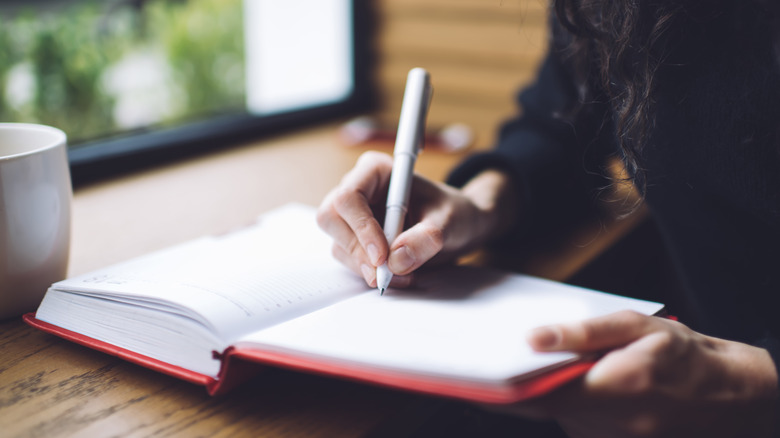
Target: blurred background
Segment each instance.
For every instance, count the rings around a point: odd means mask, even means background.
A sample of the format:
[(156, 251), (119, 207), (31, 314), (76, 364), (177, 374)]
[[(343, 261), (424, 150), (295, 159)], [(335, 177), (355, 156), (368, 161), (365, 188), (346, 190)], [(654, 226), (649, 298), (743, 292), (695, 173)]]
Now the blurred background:
[(59, 127), (67, 132), (72, 143), (77, 144), (82, 141), (140, 127), (169, 124), (189, 119), (242, 109), (244, 102), (244, 67), (241, 0), (153, 1), (64, 1), (2, 2), (0, 8), (0, 119), (4, 121), (43, 123)]
[(547, 47), (547, 27), (548, 5), (546, 0), (375, 0), (378, 22), (376, 37), (376, 82), (380, 100), (378, 113), (385, 121), (397, 120), (402, 98), (406, 75), (410, 67), (421, 66), (430, 71), (435, 91), (428, 121), (432, 127), (458, 122), (467, 124), (474, 131), (476, 146), (490, 146), (501, 121), (517, 113), (514, 96), (516, 91), (533, 79)]
[[(233, 114), (264, 115), (331, 103), (357, 92), (369, 95), (371, 104), (351, 107), (355, 115), (367, 114), (391, 129), (397, 123), (407, 71), (414, 66), (430, 70), (436, 91), (428, 122), (434, 128), (462, 122), (472, 131), (478, 148), (492, 144), (499, 123), (515, 113), (514, 93), (532, 79), (547, 45), (546, 31), (547, 3), (543, 0), (353, 0), (314, 0), (294, 2), (295, 8), (273, 0), (126, 0), (104, 1), (82, 0), (0, 1), (0, 121), (33, 122), (55, 125), (65, 130), (74, 149), (85, 142), (135, 130), (153, 130)], [(352, 76), (352, 38), (367, 39), (368, 57), (369, 88), (358, 87), (360, 81)], [(281, 58), (254, 55), (272, 52), (280, 47), (308, 47), (310, 51)], [(368, 28), (366, 33), (352, 32), (351, 23), (343, 20), (352, 12), (355, 28)], [(289, 64), (287, 69), (264, 70), (268, 65)], [(307, 29), (313, 34), (308, 40), (296, 37)], [(278, 82), (294, 76), (286, 85)]]

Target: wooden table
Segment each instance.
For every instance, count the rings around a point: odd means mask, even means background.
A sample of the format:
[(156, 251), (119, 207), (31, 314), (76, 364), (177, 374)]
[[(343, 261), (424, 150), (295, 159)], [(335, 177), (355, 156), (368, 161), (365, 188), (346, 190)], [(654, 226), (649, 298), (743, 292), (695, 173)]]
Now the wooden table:
[[(413, 429), (422, 412), (441, 402), (433, 399), (361, 384), (272, 369), (225, 397), (209, 398), (204, 389), (36, 331), (17, 319), (0, 322), (0, 437), (117, 436), (279, 436), (334, 437), (403, 435), (405, 428)], [(363, 149), (345, 147), (338, 142), (336, 125), (328, 125), (261, 141), (76, 189), (73, 207), (73, 232), (70, 272), (72, 276), (203, 235), (224, 232), (251, 222), (259, 214), (293, 200), (315, 206), (353, 164)], [(523, 271), (563, 281), (632, 228), (643, 217), (641, 213), (617, 222), (607, 218), (584, 226), (577, 233), (524, 262)], [(418, 170), (430, 178), (441, 179), (462, 156), (427, 150), (419, 159)]]

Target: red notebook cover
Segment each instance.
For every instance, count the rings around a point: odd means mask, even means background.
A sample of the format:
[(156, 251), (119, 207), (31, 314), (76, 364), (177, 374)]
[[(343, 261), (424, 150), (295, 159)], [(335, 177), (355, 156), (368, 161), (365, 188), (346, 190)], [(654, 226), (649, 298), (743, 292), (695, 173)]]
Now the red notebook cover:
[(476, 383), (444, 381), (433, 378), (416, 377), (390, 371), (379, 371), (348, 364), (335, 364), (259, 350), (229, 348), (224, 353), (213, 352), (222, 362), (218, 378), (201, 374), (130, 351), (36, 319), (34, 312), (23, 316), (25, 323), (41, 330), (95, 350), (110, 354), (131, 362), (192, 383), (205, 386), (210, 395), (223, 394), (260, 372), (264, 365), (268, 365), (337, 377), (438, 396), (483, 403), (502, 404), (513, 403), (543, 395), (584, 374), (595, 362), (577, 362), (507, 386), (489, 386)]

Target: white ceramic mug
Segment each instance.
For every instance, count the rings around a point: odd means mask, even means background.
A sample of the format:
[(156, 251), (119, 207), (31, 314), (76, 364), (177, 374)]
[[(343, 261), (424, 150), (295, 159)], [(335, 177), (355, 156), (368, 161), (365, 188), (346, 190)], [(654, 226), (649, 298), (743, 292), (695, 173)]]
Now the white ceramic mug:
[(53, 283), (65, 277), (68, 263), (71, 225), (70, 218), (72, 192), (66, 145), (66, 135), (62, 130), (46, 126), (31, 124), (0, 123), (0, 319), (10, 318), (36, 309), (48, 287)]

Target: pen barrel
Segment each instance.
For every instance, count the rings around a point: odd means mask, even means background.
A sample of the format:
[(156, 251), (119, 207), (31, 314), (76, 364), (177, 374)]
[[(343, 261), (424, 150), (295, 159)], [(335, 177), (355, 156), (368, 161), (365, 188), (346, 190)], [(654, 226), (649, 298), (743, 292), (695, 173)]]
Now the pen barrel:
[(408, 153), (416, 155), (423, 146), (424, 128), (432, 91), (428, 72), (421, 68), (413, 68), (408, 75), (401, 110), (394, 152), (396, 155), (400, 153)]
[(404, 222), (404, 218), (406, 214), (406, 209), (395, 207), (388, 207), (385, 218), (383, 231), (388, 242), (390, 245), (403, 230)]
[(386, 205), (386, 215), (383, 229), (389, 244), (401, 233), (403, 226), (411, 191), (414, 165), (416, 160), (416, 156), (409, 154), (397, 154), (395, 155), (388, 193), (388, 197)]
[(413, 177), (414, 166), (416, 161), (416, 156), (412, 154), (404, 153), (399, 154), (397, 153), (394, 158), (393, 166), (388, 189), (388, 197), (386, 203), (386, 208), (399, 207), (405, 211), (409, 201)]
[(431, 89), (428, 72), (421, 68), (414, 68), (409, 72), (406, 85), (394, 152), (393, 166), (388, 189), (388, 195), (386, 205), (387, 209), (385, 218), (384, 233), (390, 245), (402, 231), (408, 203), (410, 196), (414, 167), (418, 153), (422, 146), (422, 134), (424, 130), (425, 120), (431, 96)]

